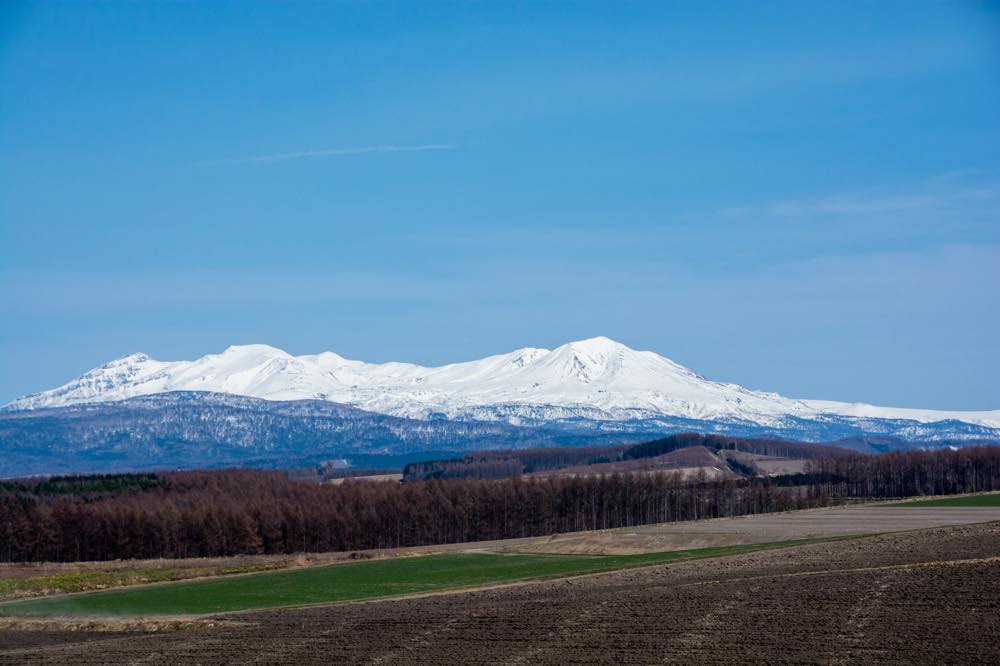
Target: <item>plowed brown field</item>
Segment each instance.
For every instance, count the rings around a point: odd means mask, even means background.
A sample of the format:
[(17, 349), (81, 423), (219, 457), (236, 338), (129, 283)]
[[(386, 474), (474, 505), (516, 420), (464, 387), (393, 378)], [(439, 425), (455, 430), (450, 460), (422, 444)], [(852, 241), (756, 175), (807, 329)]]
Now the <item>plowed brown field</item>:
[(112, 633), (0, 630), (0, 663), (399, 663), (533, 664), (538, 663), (1000, 663), (1000, 522), (916, 531), (563, 580), (408, 599), (230, 615), (224, 625), (203, 624), (183, 631)]

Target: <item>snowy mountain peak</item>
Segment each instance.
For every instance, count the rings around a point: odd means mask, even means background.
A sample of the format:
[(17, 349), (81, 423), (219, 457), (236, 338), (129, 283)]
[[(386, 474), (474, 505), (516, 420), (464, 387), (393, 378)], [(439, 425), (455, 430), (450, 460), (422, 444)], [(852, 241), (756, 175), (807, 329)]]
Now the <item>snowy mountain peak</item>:
[(940, 412), (886, 408), (831, 402), (794, 400), (777, 394), (749, 390), (737, 385), (710, 381), (669, 359), (649, 351), (637, 351), (604, 336), (566, 343), (552, 350), (530, 347), (477, 360), (432, 367), (395, 362), (381, 364), (350, 360), (332, 352), (295, 357), (276, 347), (260, 344), (237, 345), (192, 361), (162, 362), (141, 354), (132, 354), (98, 367), (63, 386), (12, 401), (4, 409), (28, 409), (120, 400), (137, 396), (179, 391), (206, 391), (275, 400), (317, 399), (347, 404), (374, 412), (414, 418), (428, 418), (443, 414), (451, 418), (541, 423), (576, 418), (613, 421), (670, 417), (695, 420), (741, 422), (776, 427), (795, 419), (820, 420), (836, 415), (870, 419), (890, 418), (927, 422), (949, 419), (1000, 428), (1000, 412)]
[(595, 354), (606, 353), (612, 353), (623, 350), (630, 351), (635, 351), (621, 343), (604, 336), (597, 336), (591, 338), (570, 342), (562, 346), (579, 352)]
[(283, 350), (266, 344), (248, 344), (244, 345), (234, 345), (227, 347), (221, 355), (227, 357), (267, 357), (292, 358), (292, 356)]
[(140, 363), (151, 360), (151, 359), (147, 354), (140, 352), (136, 352), (111, 361), (106, 366), (131, 364)]
[(625, 354), (636, 353), (624, 345), (604, 337), (598, 337), (585, 340), (568, 343), (553, 350), (546, 364), (558, 371), (560, 376), (567, 378), (574, 378), (583, 383), (588, 383), (602, 378), (609, 379), (608, 375), (613, 374), (621, 369)]

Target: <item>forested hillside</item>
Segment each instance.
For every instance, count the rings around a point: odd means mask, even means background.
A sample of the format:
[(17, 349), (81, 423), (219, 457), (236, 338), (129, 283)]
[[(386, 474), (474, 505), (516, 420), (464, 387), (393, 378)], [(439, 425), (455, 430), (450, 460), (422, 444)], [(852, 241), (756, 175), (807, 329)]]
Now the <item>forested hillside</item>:
[(711, 450), (730, 450), (770, 456), (811, 459), (821, 457), (835, 458), (849, 455), (850, 451), (840, 447), (813, 443), (778, 439), (752, 438), (744, 438), (721, 435), (690, 432), (672, 435), (659, 439), (634, 445), (625, 449), (622, 454), (622, 459), (635, 459), (658, 456), (681, 449), (693, 446), (703, 446)]
[(521, 428), (498, 422), (433, 420), (427, 421), (392, 417), (320, 400), (278, 402), (223, 394), (196, 392), (176, 392), (159, 396), (145, 396), (119, 402), (42, 410), (0, 413), (0, 478), (33, 474), (54, 474), (224, 467), (228, 466), (287, 467), (319, 464), (325, 459), (429, 451), (462, 451), (484, 449), (553, 446), (571, 441), (575, 443), (622, 441), (625, 435), (569, 435), (538, 429)]
[(404, 468), (404, 480), (449, 479), (495, 479), (524, 474), (554, 470), (566, 467), (603, 461), (619, 460), (629, 445), (609, 446), (572, 446), (515, 450), (492, 450), (467, 453), (460, 457), (411, 463)]
[[(534, 474), (569, 468), (595, 465), (652, 458), (694, 447), (703, 447), (713, 452), (723, 450), (786, 458), (807, 459), (850, 455), (852, 451), (834, 446), (785, 440), (737, 437), (689, 432), (631, 445), (556, 447), (513, 450), (509, 449), (471, 452), (459, 457), (410, 463), (404, 469), (405, 480), (450, 479), (457, 478), (476, 479), (499, 478), (523, 474)], [(640, 468), (641, 464), (621, 467)]]

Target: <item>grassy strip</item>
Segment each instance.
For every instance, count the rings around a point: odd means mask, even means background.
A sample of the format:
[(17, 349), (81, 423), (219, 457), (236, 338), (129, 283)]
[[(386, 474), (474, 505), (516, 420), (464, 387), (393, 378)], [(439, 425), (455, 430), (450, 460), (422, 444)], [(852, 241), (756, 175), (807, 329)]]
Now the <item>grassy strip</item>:
[(989, 493), (991, 494), (971, 495), (900, 502), (888, 505), (897, 508), (917, 508), (940, 507), (1000, 507), (1000, 493)]
[(97, 571), (71, 572), (0, 580), (0, 601), (59, 594), (87, 592), (145, 584), (169, 582), (202, 577), (263, 572), (287, 567), (287, 563), (275, 563), (221, 567), (186, 567), (182, 568), (164, 567), (126, 568)]
[(0, 605), (0, 615), (193, 615), (275, 607), (360, 600), (524, 580), (595, 573), (645, 565), (714, 557), (841, 539), (845, 537), (785, 541), (633, 555), (599, 556), (564, 556), (560, 555), (459, 553), (371, 561), (170, 584), (19, 601)]

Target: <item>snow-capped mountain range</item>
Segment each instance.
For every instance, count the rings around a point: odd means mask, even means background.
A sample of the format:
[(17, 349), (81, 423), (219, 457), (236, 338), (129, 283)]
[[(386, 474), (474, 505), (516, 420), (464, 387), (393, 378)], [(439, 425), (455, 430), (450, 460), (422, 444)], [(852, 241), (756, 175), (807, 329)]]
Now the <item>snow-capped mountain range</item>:
[(924, 423), (955, 422), (977, 426), (977, 431), (1000, 429), (1000, 410), (977, 412), (950, 412), (787, 398), (774, 393), (749, 390), (735, 384), (713, 382), (654, 352), (635, 350), (607, 338), (599, 337), (565, 344), (554, 349), (525, 348), (479, 360), (434, 367), (395, 362), (376, 364), (347, 359), (331, 352), (296, 357), (268, 345), (241, 345), (191, 361), (159, 361), (138, 353), (109, 362), (60, 387), (17, 399), (4, 406), (5, 411), (33, 410), (112, 401), (178, 391), (225, 393), (274, 401), (307, 400), (331, 401), (394, 417), (496, 421), (528, 425), (570, 421), (625, 422), (669, 418), (708, 422), (737, 422), (777, 429), (790, 422), (838, 420), (907, 422), (919, 430)]

